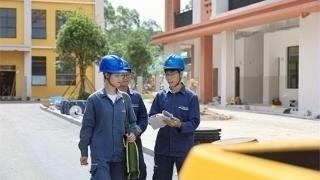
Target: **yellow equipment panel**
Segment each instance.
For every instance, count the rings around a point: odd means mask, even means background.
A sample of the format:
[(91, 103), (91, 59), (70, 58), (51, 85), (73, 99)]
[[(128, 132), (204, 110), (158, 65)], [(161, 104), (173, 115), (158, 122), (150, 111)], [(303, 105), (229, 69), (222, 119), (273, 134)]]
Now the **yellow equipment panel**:
[(184, 180), (222, 180), (261, 180), (263, 179), (268, 180), (274, 179), (281, 180), (320, 180), (320, 140), (314, 140), (308, 141), (300, 140), (298, 141), (284, 141), (270, 142), (248, 143), (232, 145), (204, 144), (194, 146), (190, 152), (180, 172), (179, 179)]

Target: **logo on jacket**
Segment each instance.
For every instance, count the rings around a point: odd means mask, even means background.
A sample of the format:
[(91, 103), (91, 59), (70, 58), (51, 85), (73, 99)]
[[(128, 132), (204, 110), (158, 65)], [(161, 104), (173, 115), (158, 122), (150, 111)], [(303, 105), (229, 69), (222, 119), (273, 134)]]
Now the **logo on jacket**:
[(180, 106), (178, 108), (185, 111), (188, 111), (190, 109), (188, 107)]

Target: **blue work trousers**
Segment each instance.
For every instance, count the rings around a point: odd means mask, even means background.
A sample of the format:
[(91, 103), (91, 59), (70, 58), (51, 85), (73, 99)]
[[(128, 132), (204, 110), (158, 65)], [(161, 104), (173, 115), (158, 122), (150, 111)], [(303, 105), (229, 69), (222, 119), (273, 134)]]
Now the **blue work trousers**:
[(124, 167), (124, 162), (109, 162), (104, 165), (100, 165), (96, 164), (91, 165), (91, 171), (90, 169), (91, 176), (91, 180), (126, 180), (125, 168)]
[(181, 157), (167, 156), (163, 155), (155, 154), (154, 158), (154, 162), (155, 164), (154, 169), (153, 180), (171, 180), (172, 178), (173, 172), (173, 168), (174, 164), (176, 164), (177, 172), (179, 173), (180, 170), (185, 159), (185, 157)]

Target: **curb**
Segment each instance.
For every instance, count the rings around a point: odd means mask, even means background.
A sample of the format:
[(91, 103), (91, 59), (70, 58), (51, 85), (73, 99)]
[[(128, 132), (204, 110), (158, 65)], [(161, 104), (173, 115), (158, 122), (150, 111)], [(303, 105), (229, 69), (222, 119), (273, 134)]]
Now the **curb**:
[(44, 106), (41, 104), (40, 103), (40, 108), (45, 111), (57, 116), (67, 121), (76, 125), (81, 126), (81, 122), (78, 121), (72, 118), (67, 116), (68, 115), (62, 115), (64, 114), (57, 113), (48, 109), (51, 109)]
[[(65, 115), (49, 110), (51, 109), (41, 104), (40, 105), (40, 109), (41, 109), (52, 114), (57, 116), (69, 122), (78, 126), (81, 126), (82, 123), (79, 121), (71, 117), (68, 116), (70, 115)], [(151, 156), (154, 156), (154, 154), (153, 150), (150, 149), (143, 146), (142, 148), (143, 152)]]

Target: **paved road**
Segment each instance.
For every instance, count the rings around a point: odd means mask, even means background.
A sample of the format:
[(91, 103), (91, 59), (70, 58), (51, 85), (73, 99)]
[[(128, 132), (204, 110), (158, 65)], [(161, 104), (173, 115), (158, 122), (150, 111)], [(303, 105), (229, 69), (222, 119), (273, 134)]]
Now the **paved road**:
[[(0, 104), (0, 180), (7, 180), (88, 180), (90, 177), (88, 172), (89, 166), (79, 166), (79, 151), (77, 147), (79, 131), (80, 127), (65, 120), (40, 109), (38, 104), (24, 103), (26, 104)], [(153, 156), (145, 155), (148, 171), (148, 179), (151, 179), (153, 170)]]
[(0, 149), (0, 179), (11, 180), (27, 179), (40, 180), (85, 179), (89, 179), (88, 168), (79, 166), (79, 152), (77, 147), (79, 127), (44, 111), (39, 108), (39, 104), (29, 104), (0, 104), (0, 140), (1, 144)]

